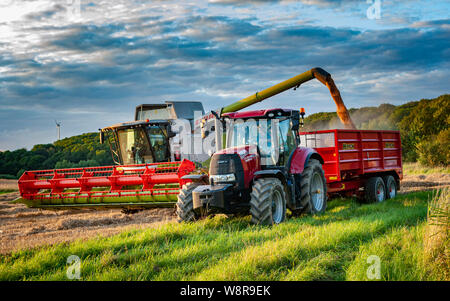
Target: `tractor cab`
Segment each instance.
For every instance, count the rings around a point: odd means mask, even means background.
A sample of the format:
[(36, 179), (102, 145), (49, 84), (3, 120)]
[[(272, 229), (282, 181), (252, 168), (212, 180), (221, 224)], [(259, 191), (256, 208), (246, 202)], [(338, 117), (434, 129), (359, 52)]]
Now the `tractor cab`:
[(260, 158), (262, 167), (277, 166), (281, 167), (286, 165), (292, 152), (299, 144), (299, 136), (298, 132), (299, 126), (299, 111), (278, 109), (272, 109), (268, 110), (263, 110), (248, 112), (223, 114), (227, 122), (227, 131), (226, 148), (230, 151), (241, 146), (249, 146), (252, 151), (257, 153)]
[[(300, 147), (299, 128), (303, 121), (303, 110), (299, 111), (281, 109), (257, 110), (256, 111), (229, 113), (222, 114), (221, 118), (222, 124), (226, 129), (226, 147), (218, 151), (211, 157), (209, 175), (207, 183), (198, 181), (198, 175), (184, 177), (193, 181), (184, 187), (179, 195), (178, 206), (178, 217), (183, 220), (191, 220), (209, 212), (218, 212), (230, 214), (250, 212), (255, 223), (278, 223), (284, 221), (286, 208), (298, 213), (308, 209), (309, 193), (314, 192), (319, 205), (312, 209), (323, 212), (326, 196), (326, 187), (323, 170), (321, 168), (322, 159), (313, 149)], [(300, 190), (306, 185), (312, 186), (307, 190)]]

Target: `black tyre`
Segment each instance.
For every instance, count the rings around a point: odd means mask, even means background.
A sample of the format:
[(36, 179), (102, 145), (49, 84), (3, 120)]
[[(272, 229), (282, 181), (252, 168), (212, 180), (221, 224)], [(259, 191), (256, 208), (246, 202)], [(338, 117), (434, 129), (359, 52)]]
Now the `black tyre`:
[(295, 210), (294, 215), (298, 215), (302, 213), (313, 214), (317, 214), (325, 212), (327, 205), (327, 190), (326, 181), (323, 170), (322, 166), (318, 160), (314, 159), (310, 159), (307, 166), (304, 170), (301, 175), (300, 186), (301, 192), (300, 201), (301, 209)]
[(177, 221), (180, 223), (183, 222), (190, 222), (195, 221), (199, 218), (193, 209), (193, 202), (192, 191), (199, 185), (194, 183), (189, 183), (185, 185), (184, 184), (178, 195), (178, 198), (176, 206)]
[(373, 177), (368, 179), (365, 185), (365, 197), (366, 201), (371, 203), (382, 202), (386, 199), (386, 190), (384, 182), (382, 178), (380, 177)]
[(286, 195), (284, 187), (280, 180), (275, 178), (263, 178), (255, 180), (251, 193), (250, 212), (252, 217), (251, 221), (253, 224), (268, 225), (278, 224), (284, 221), (286, 216)]
[(384, 176), (383, 179), (385, 185), (386, 193), (386, 199), (391, 199), (396, 197), (397, 193), (397, 184), (393, 176), (389, 175), (388, 176)]

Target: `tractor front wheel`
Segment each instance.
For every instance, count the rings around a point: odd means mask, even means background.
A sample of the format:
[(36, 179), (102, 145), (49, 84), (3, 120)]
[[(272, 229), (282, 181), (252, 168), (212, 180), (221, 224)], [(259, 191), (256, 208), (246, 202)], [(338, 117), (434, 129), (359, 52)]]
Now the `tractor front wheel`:
[(197, 220), (198, 218), (197, 214), (193, 211), (193, 198), (192, 193), (194, 189), (199, 185), (192, 183), (188, 183), (182, 187), (178, 196), (178, 200), (176, 206), (177, 221), (180, 223), (183, 222), (192, 222)]
[(254, 224), (269, 225), (278, 224), (284, 221), (286, 216), (286, 196), (284, 187), (280, 180), (275, 178), (262, 178), (255, 180), (253, 185), (250, 204), (250, 212), (252, 217), (251, 222)]

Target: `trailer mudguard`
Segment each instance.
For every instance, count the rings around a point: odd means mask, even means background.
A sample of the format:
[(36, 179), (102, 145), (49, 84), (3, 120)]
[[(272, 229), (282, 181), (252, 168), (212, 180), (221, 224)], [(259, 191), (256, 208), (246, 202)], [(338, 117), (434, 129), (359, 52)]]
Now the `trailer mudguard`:
[(301, 147), (297, 147), (292, 153), (289, 158), (287, 166), (288, 166), (290, 175), (291, 174), (301, 174), (306, 166), (307, 166), (309, 160), (312, 159), (318, 159), (321, 164), (325, 164), (323, 159), (318, 152), (311, 148)]

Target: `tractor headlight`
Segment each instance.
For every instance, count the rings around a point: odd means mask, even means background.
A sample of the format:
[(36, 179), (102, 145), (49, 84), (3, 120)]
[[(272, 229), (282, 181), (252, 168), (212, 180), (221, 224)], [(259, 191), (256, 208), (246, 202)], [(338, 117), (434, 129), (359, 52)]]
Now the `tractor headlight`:
[(222, 175), (210, 175), (210, 182), (213, 183), (230, 182), (234, 182), (236, 179), (234, 174), (226, 174)]

